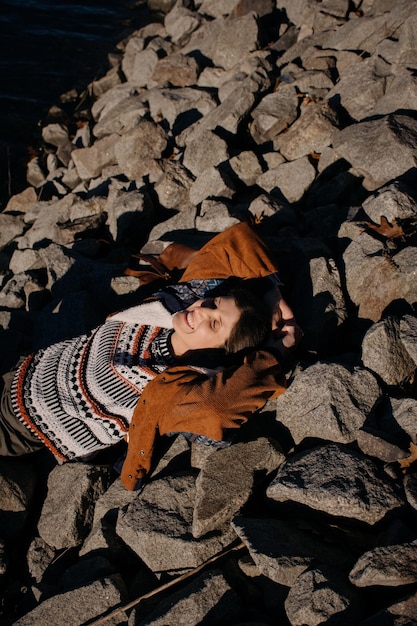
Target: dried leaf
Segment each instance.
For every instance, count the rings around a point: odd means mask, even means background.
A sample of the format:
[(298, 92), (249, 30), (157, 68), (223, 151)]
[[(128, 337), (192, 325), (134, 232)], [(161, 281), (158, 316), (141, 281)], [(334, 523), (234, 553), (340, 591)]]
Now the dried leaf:
[(389, 239), (401, 238), (405, 236), (402, 226), (398, 224), (394, 218), (392, 224), (389, 222), (385, 216), (381, 216), (379, 225), (372, 222), (366, 222), (366, 228), (376, 232), (378, 234)]
[(403, 459), (399, 459), (398, 461), (403, 472), (404, 473), (406, 473), (407, 469), (408, 468), (409, 468), (414, 461), (417, 461), (417, 445), (413, 443), (411, 443), (409, 447), (410, 454), (411, 455)]
[(298, 93), (297, 96), (298, 98), (302, 99), (301, 104), (301, 106), (306, 106), (311, 103), (316, 103), (316, 99), (314, 97), (307, 93)]

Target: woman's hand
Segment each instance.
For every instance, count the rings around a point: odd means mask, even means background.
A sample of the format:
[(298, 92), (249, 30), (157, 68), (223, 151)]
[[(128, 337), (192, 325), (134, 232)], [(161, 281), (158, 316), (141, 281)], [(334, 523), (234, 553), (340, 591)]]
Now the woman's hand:
[(297, 323), (293, 311), (283, 298), (278, 287), (267, 293), (266, 303), (270, 308), (272, 313), (271, 322), (271, 333), (266, 345), (274, 348), (283, 353), (296, 347), (304, 334), (302, 330)]

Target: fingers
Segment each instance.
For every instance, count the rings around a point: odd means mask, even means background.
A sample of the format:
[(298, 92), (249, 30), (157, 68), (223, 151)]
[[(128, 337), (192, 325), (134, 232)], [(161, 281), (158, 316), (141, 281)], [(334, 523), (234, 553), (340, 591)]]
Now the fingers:
[(295, 321), (294, 319), (284, 324), (272, 334), (273, 338), (269, 345), (273, 346), (283, 354), (293, 349), (297, 346), (304, 334), (302, 330)]

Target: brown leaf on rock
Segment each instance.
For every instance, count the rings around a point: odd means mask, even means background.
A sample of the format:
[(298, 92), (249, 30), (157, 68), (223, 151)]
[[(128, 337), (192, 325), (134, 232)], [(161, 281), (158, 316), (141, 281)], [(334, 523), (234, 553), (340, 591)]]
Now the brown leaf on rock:
[(403, 473), (406, 473), (408, 468), (410, 467), (413, 462), (417, 461), (417, 445), (413, 443), (411, 443), (409, 447), (410, 455), (407, 457), (403, 459), (399, 459), (398, 461), (402, 470)]
[(365, 229), (373, 231), (379, 235), (389, 239), (402, 238), (406, 235), (403, 228), (394, 218), (391, 224), (385, 216), (381, 216), (379, 225), (372, 222), (365, 222)]

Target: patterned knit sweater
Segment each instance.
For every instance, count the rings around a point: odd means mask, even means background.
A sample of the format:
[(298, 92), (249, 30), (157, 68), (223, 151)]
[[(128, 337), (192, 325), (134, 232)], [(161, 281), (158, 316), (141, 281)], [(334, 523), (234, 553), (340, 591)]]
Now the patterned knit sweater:
[[(28, 356), (18, 370), (12, 384), (11, 395), (13, 410), (17, 418), (51, 450), (54, 455), (65, 460), (86, 458), (95, 452), (119, 442), (127, 433), (137, 402), (148, 382), (165, 369), (178, 363), (171, 352), (172, 314), (187, 307), (197, 299), (212, 293), (227, 281), (220, 279), (202, 279), (169, 286), (143, 303), (120, 312), (108, 318), (106, 322), (87, 334), (57, 343)], [(208, 358), (205, 363), (192, 363), (191, 367), (210, 375), (219, 369), (218, 364), (210, 363)], [(273, 275), (267, 277), (267, 283), (275, 282)]]
[(130, 308), (111, 317), (103, 324), (88, 334), (60, 342), (27, 357), (17, 372), (12, 385), (12, 403), (15, 414), (28, 428), (40, 438), (55, 455), (66, 460), (85, 457), (96, 451), (118, 442), (126, 435), (135, 406), (146, 384), (159, 373), (175, 362), (170, 350), (170, 336), (172, 332), (172, 314), (161, 301), (155, 300)]

